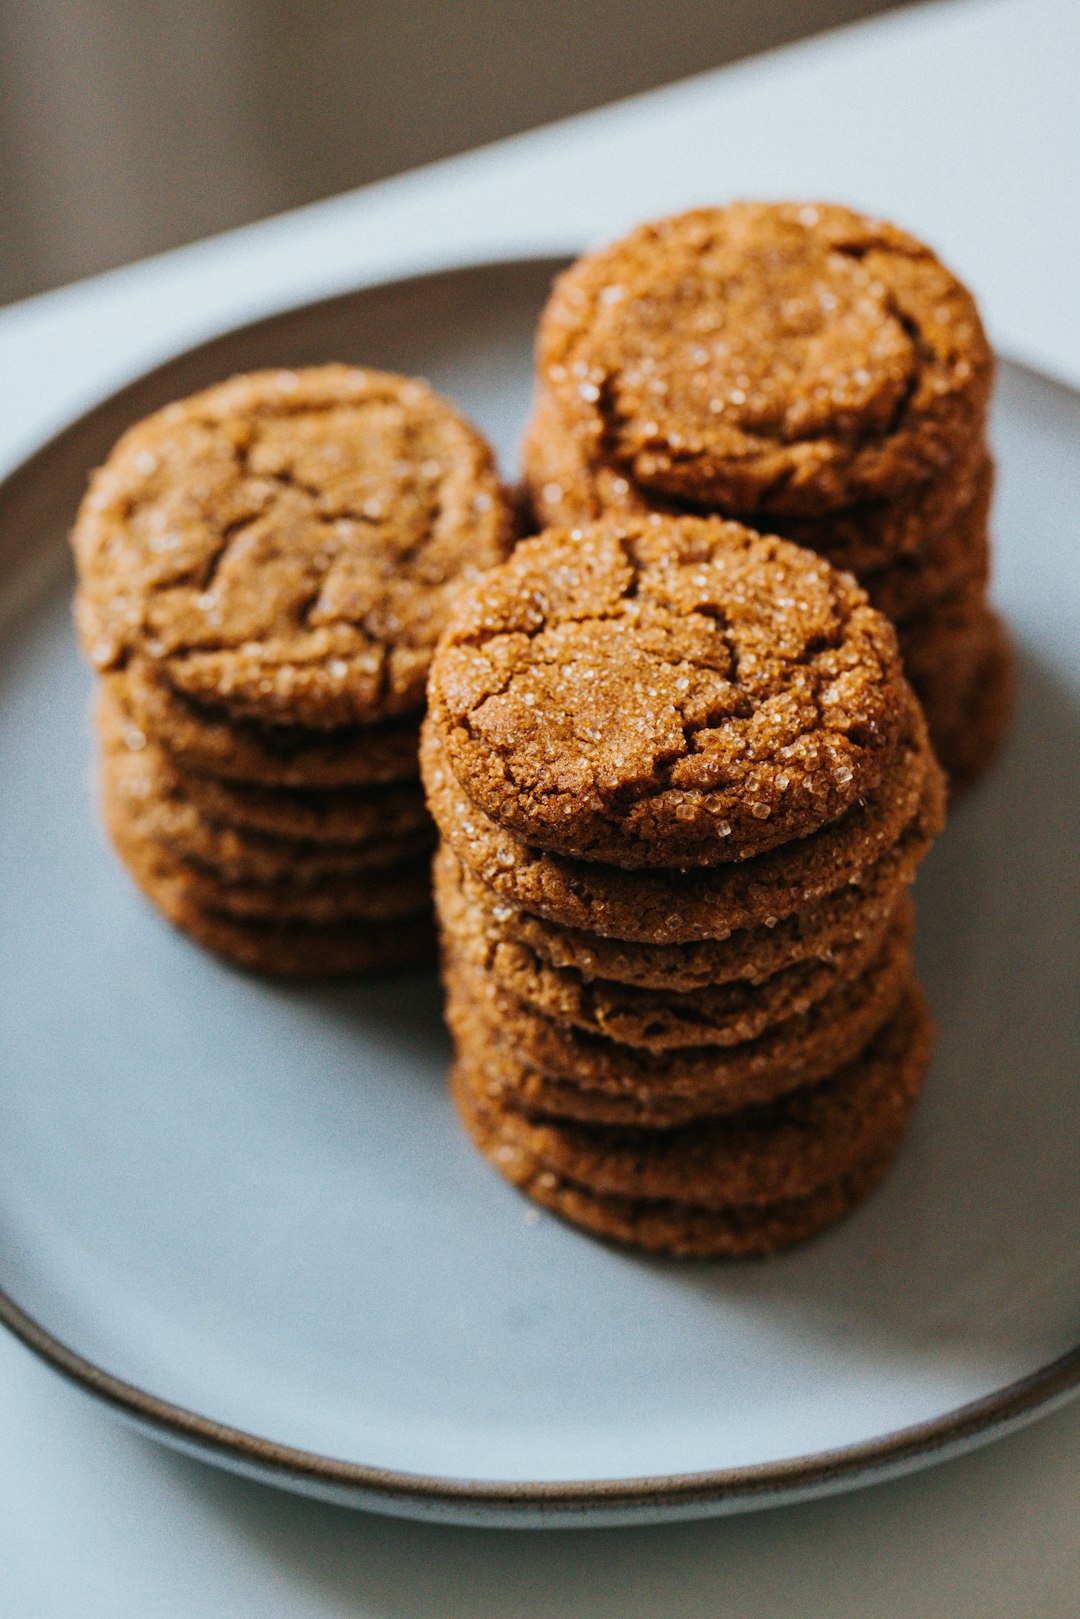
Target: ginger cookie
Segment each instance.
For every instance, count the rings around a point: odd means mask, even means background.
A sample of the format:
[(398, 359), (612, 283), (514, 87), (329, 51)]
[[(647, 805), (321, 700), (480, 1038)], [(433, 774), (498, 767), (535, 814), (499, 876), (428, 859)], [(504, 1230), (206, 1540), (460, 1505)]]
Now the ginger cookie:
[[(1009, 634), (999, 616), (989, 609), (961, 680), (958, 697), (945, 688), (937, 706), (931, 693), (927, 722), (933, 726), (934, 745), (953, 792), (963, 791), (988, 769), (1007, 738), (1016, 703), (1017, 661)], [(935, 693), (941, 683), (934, 679)]]
[(913, 879), (938, 830), (938, 819), (920, 811), (892, 847), (856, 879), (808, 907), (772, 924), (738, 929), (723, 939), (703, 939), (680, 944), (652, 944), (609, 938), (580, 929), (560, 926), (518, 908), (488, 888), (463, 867), (447, 844), (442, 845), (435, 859), (436, 892), (448, 886), (460, 892), (470, 909), (481, 917), (485, 933), (492, 942), (522, 943), (552, 968), (570, 970), (586, 980), (599, 979), (650, 990), (686, 991), (737, 981), (755, 985), (801, 962), (830, 962), (837, 947), (851, 944), (880, 929)]
[[(724, 511), (723, 515), (742, 516), (753, 526), (765, 528), (823, 555), (836, 567), (854, 572), (865, 585), (864, 574), (887, 568), (893, 561), (942, 547), (992, 480), (992, 461), (980, 435), (936, 476), (889, 501), (868, 501), (810, 517), (769, 510), (767, 516)], [(561, 416), (556, 399), (541, 388), (523, 441), (522, 458), (537, 527), (571, 527), (606, 516), (639, 517), (655, 511), (672, 515), (710, 515), (709, 504), (676, 499), (636, 485), (621, 470), (600, 460), (588, 462), (583, 446)]]
[(256, 784), (233, 783), (194, 773), (177, 772), (186, 795), (204, 817), (223, 825), (282, 838), (319, 843), (346, 844), (415, 836), (431, 826), (420, 783), (391, 784), (374, 790), (261, 788)]
[[(732, 1204), (766, 1204), (805, 1196), (847, 1173), (876, 1152), (906, 1118), (920, 1089), (929, 1055), (929, 1031), (914, 1050), (911, 1038), (919, 992), (911, 987), (898, 1011), (855, 1060), (816, 1086), (801, 1088), (774, 1102), (695, 1125), (670, 1130), (598, 1129), (567, 1121), (532, 1119), (505, 1100), (501, 1120), (502, 1136), (561, 1177), (601, 1195), (680, 1201), (719, 1209)], [(490, 1099), (476, 1070), (466, 1070), (465, 1082), (473, 1085), (479, 1104)]]
[(844, 1063), (853, 1060), (893, 1012), (911, 976), (910, 916), (897, 917), (876, 957), (859, 977), (838, 987), (805, 1011), (736, 1046), (690, 1046), (657, 1053), (557, 1023), (511, 996), (444, 945), (444, 976), (447, 989), (448, 1021), (463, 1050), (470, 1050), (473, 1036), (481, 1043), (494, 1036), (513, 1050), (519, 1071), (534, 1071), (565, 1086), (657, 1103), (692, 1097), (702, 1112), (724, 1113), (821, 1080)]
[(102, 787), (110, 820), (122, 820), (134, 839), (159, 844), (165, 851), (228, 882), (293, 886), (297, 888), (338, 878), (357, 879), (362, 873), (398, 865), (431, 852), (435, 830), (428, 824), (410, 832), (373, 837), (356, 844), (307, 842), (231, 827), (207, 819), (187, 797), (182, 783), (162, 751), (150, 743), (134, 752), (124, 746), (104, 749), (102, 763)]
[(579, 1188), (506, 1149), (505, 1155), (491, 1118), (470, 1109), (470, 1098), (454, 1090), (460, 1118), (477, 1147), (504, 1176), (538, 1204), (596, 1236), (633, 1247), (681, 1258), (748, 1258), (777, 1253), (810, 1240), (843, 1218), (868, 1197), (887, 1173), (901, 1140), (853, 1174), (803, 1199), (764, 1207), (705, 1210), (683, 1203), (664, 1203), (599, 1196)]
[(558, 279), (541, 321), (537, 347), (538, 374), (591, 460), (605, 460), (642, 488), (743, 514), (765, 511), (809, 515), (897, 496), (940, 473), (982, 431), (992, 378), (993, 358), (972, 297), (926, 246), (895, 227), (834, 205), (738, 203), (726, 208), (701, 209), (640, 227), (612, 246), (586, 256)]
[(886, 566), (861, 572), (859, 580), (874, 606), (895, 622), (902, 638), (904, 624), (935, 610), (941, 601), (962, 592), (984, 593), (990, 577), (989, 515), (993, 488), (992, 466), (988, 461), (970, 503), (949, 527), (930, 537), (921, 549), (902, 552)]
[(430, 722), (439, 733), (451, 769), (467, 796), (493, 820), (538, 848), (626, 867), (710, 865), (740, 860), (806, 836), (839, 817), (878, 786), (893, 754), (907, 703), (894, 631), (850, 578), (801, 548), (718, 519), (652, 517), (636, 522), (608, 520), (577, 530), (551, 530), (522, 544), (507, 562), (461, 593), (433, 664), (429, 688)]
[(425, 912), (430, 904), (430, 869), (426, 856), (352, 875), (315, 879), (304, 883), (227, 880), (207, 868), (172, 853), (167, 847), (141, 834), (138, 823), (105, 792), (102, 805), (105, 824), (117, 852), (142, 889), (172, 918), (190, 910), (252, 921), (315, 924), (351, 922), (388, 922)]
[[(892, 915), (887, 911), (874, 926), (853, 937), (835, 942), (828, 956), (790, 965), (758, 981), (739, 979), (686, 990), (651, 990), (603, 979), (585, 979), (572, 968), (556, 968), (519, 940), (493, 937), (486, 929), (483, 910), (469, 905), (460, 888), (446, 879), (444, 866), (436, 872), (436, 906), (450, 951), (518, 1000), (553, 1021), (652, 1052), (696, 1046), (733, 1045), (754, 1039), (773, 1025), (807, 1011), (815, 1002), (862, 971), (879, 950)], [(905, 895), (895, 905), (911, 905)]]
[[(710, 1202), (697, 1204), (685, 1194), (663, 1198), (598, 1191), (549, 1166), (534, 1137), (521, 1128), (521, 1117), (488, 1096), (466, 1063), (459, 1062), (452, 1076), (453, 1095), (462, 1120), (480, 1151), (508, 1179), (536, 1201), (595, 1234), (641, 1247), (686, 1256), (740, 1256), (775, 1251), (813, 1236), (854, 1207), (881, 1179), (898, 1149), (928, 1061), (931, 1025), (920, 996), (911, 992), (866, 1056), (866, 1068), (880, 1075), (880, 1093), (890, 1101), (879, 1109), (876, 1130), (863, 1130), (861, 1140), (875, 1143), (865, 1154), (849, 1153), (847, 1170), (808, 1193), (766, 1201), (717, 1203), (723, 1194), (719, 1186), (710, 1187)], [(795, 1186), (814, 1179), (802, 1171), (796, 1146), (791, 1158)], [(756, 1190), (751, 1173), (734, 1176), (733, 1191)], [(840, 1128), (847, 1144), (860, 1135), (856, 1117), (848, 1131)], [(783, 1186), (782, 1175), (760, 1188)]]
[(91, 482), (72, 536), (80, 580), (76, 616), (85, 650), (98, 671), (122, 669), (134, 658), (150, 659), (174, 691), (235, 718), (318, 728), (372, 724), (420, 710), (431, 653), (457, 584), (504, 557), (511, 541), (511, 516), (487, 443), (449, 404), (420, 382), (376, 371), (335, 365), (241, 376), (169, 406), (127, 431)]
[(778, 922), (856, 880), (893, 846), (918, 813), (927, 832), (944, 824), (944, 780), (931, 752), (923, 717), (914, 699), (909, 699), (904, 728), (878, 788), (840, 818), (808, 837), (794, 841), (748, 861), (688, 872), (620, 869), (538, 850), (496, 824), (463, 795), (446, 763), (438, 731), (428, 718), (422, 734), (421, 760), (429, 807), (441, 834), (463, 865), (496, 893), (523, 910), (563, 925), (619, 939), (660, 945), (726, 937), (738, 929)]
[(145, 660), (134, 659), (123, 671), (104, 677), (104, 684), (134, 726), (133, 736), (154, 736), (182, 768), (242, 783), (304, 789), (333, 789), (407, 781), (418, 774), (418, 721), (413, 718), (373, 727), (351, 727), (325, 732), (292, 725), (259, 725), (230, 719), (219, 710), (200, 707), (176, 693)]
[(435, 957), (435, 937), (432, 919), (427, 913), (386, 922), (360, 922), (314, 925), (299, 922), (245, 921), (183, 903), (174, 887), (149, 884), (143, 890), (166, 919), (201, 946), (249, 971), (290, 979), (311, 979), (352, 977), (424, 964)]
[(1001, 621), (989, 605), (982, 589), (965, 588), (941, 599), (934, 607), (902, 627), (901, 642), (911, 681), (920, 696), (928, 721), (932, 714), (936, 723), (947, 727), (965, 709), (972, 679), (988, 652), (1005, 634)]
[(232, 782), (181, 768), (174, 756), (149, 738), (117, 700), (115, 682), (124, 677), (103, 680), (93, 714), (99, 742), (105, 753), (122, 749), (134, 754), (149, 750), (155, 755), (155, 773), (166, 770), (201, 816), (218, 825), (298, 841), (344, 844), (414, 834), (430, 824), (419, 782), (392, 783), (372, 788), (314, 789), (267, 787), (254, 783)]

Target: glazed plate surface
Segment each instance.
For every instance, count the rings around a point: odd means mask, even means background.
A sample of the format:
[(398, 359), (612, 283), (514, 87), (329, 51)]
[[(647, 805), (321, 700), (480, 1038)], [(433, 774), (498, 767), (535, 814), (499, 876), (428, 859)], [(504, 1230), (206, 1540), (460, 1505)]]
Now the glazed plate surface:
[(886, 1185), (853, 1217), (816, 1243), (767, 1264), (666, 1263), (608, 1247), (532, 1210), (462, 1139), (443, 1088), (448, 1049), (434, 974), (339, 988), (286, 988), (229, 970), (172, 932), (135, 893), (102, 840), (92, 807), (88, 674), (73, 641), (63, 540), (86, 475), (123, 427), (150, 408), (235, 370), (342, 358), (425, 375), (478, 420), (511, 470), (528, 403), (531, 332), (555, 264), (544, 261), (454, 271), (305, 307), (219, 339), (165, 366), (76, 423), (0, 486), (0, 1316), (63, 1373), (162, 1439), (276, 1483), (384, 1511), (478, 1523), (599, 1523), (738, 1510), (870, 1481), (963, 1449), (1066, 1399), (1080, 1384), (1080, 397), (1019, 367), (1002, 366), (993, 431), (1000, 460), (996, 591), (1023, 656), (1020, 709), (1012, 741), (995, 774), (960, 805), (918, 881), (920, 965), (941, 1032), (931, 1078), (908, 1145)]

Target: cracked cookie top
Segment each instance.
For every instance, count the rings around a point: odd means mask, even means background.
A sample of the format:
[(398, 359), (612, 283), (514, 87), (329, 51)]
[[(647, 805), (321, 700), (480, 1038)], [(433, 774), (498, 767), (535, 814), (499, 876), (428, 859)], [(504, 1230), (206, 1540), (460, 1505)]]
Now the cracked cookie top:
[(813, 514), (898, 495), (940, 472), (982, 426), (992, 378), (992, 357), (974, 301), (927, 247), (895, 227), (834, 205), (736, 203), (726, 208), (698, 210), (642, 226), (621, 241), (582, 259), (558, 280), (541, 322), (537, 357), (541, 383), (556, 394), (588, 460), (610, 463), (643, 488), (740, 513)]
[(510, 559), (461, 594), (433, 662), (428, 709), (453, 774), (466, 795), (492, 819), (538, 848), (626, 867), (706, 866), (745, 858), (806, 835), (838, 817), (878, 785), (897, 744), (908, 701), (894, 631), (853, 580), (807, 550), (720, 519), (652, 517), (602, 520), (579, 529), (553, 529), (521, 544)]
[(135, 656), (150, 660), (176, 691), (240, 718), (319, 727), (369, 723), (420, 709), (428, 666), (454, 588), (507, 554), (511, 518), (488, 444), (452, 407), (421, 382), (375, 371), (332, 365), (298, 371), (270, 371), (240, 376), (166, 408), (126, 432), (92, 480), (72, 535), (80, 579), (76, 615), (83, 644), (98, 670), (122, 669)]

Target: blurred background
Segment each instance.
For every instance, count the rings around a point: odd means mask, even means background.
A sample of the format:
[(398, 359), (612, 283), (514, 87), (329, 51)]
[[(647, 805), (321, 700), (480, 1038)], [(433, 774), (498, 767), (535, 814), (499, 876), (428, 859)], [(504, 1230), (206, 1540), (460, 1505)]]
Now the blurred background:
[(11, 300), (583, 110), (893, 6), (884, 0), (443, 0), (0, 0), (0, 303)]

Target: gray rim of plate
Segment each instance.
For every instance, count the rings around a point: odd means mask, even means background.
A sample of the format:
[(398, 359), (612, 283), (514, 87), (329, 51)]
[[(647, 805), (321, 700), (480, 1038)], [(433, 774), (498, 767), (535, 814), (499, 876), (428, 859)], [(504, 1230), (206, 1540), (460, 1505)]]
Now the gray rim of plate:
[[(1049, 1412), (1080, 1391), (1080, 1345), (1034, 1373), (930, 1421), (883, 1435), (880, 1439), (771, 1464), (669, 1476), (517, 1484), (421, 1475), (362, 1465), (279, 1444), (161, 1399), (115, 1376), (64, 1344), (0, 1289), (0, 1320), (22, 1343), (63, 1377), (144, 1431), (195, 1456), (272, 1483), (385, 1512), (460, 1521), (469, 1519), (511, 1524), (615, 1521), (635, 1512), (654, 1517), (693, 1515), (695, 1510), (775, 1505), (853, 1485), (882, 1480), (964, 1451)], [(225, 357), (237, 340), (270, 338), (300, 315), (437, 283), (446, 289), (495, 274), (558, 272), (570, 261), (563, 256), (486, 262), (394, 280), (285, 309), (222, 333), (169, 359), (93, 406), (35, 451), (0, 482), (0, 504), (19, 497), (43, 465), (82, 446), (88, 436), (108, 446), (122, 425), (144, 413), (143, 394), (160, 398), (174, 376), (179, 391), (187, 366)], [(1070, 395), (1073, 391), (1028, 367), (1009, 364)]]

